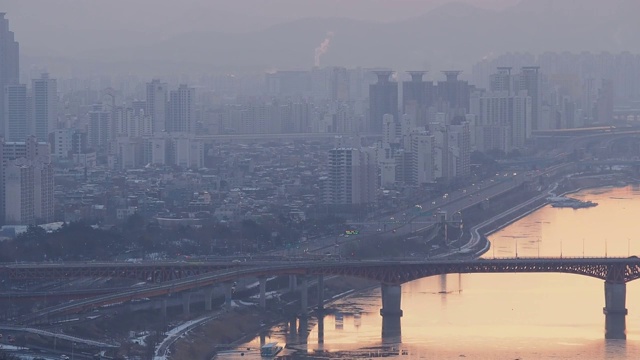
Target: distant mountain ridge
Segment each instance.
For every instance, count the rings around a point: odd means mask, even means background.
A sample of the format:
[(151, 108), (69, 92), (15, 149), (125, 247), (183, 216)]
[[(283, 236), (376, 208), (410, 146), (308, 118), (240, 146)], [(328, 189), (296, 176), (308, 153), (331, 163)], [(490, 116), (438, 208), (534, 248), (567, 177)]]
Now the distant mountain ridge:
[(110, 47), (82, 55), (88, 60), (140, 62), (145, 61), (163, 61), (178, 66), (185, 63), (196, 63), (225, 68), (306, 69), (313, 66), (315, 48), (332, 32), (328, 51), (321, 58), (321, 65), (359, 66), (368, 67), (384, 66), (399, 69), (417, 69), (440, 70), (448, 68), (466, 68), (483, 57), (517, 51), (537, 54), (547, 51), (640, 52), (640, 43), (633, 37), (640, 32), (640, 23), (635, 19), (640, 12), (640, 0), (522, 0), (519, 4), (501, 11), (488, 10), (461, 3), (444, 5), (415, 18), (391, 23), (379, 23), (340, 18), (312, 18), (292, 21), (272, 26), (263, 31), (231, 34), (216, 32), (205, 32), (185, 34), (156, 43), (128, 48)]

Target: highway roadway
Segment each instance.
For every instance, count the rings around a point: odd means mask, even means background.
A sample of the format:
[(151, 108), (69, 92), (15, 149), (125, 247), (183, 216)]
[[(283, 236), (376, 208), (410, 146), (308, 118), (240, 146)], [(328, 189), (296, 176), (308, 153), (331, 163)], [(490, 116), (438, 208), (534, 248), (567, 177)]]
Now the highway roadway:
[[(407, 267), (423, 267), (433, 269), (437, 272), (455, 267), (455, 271), (467, 269), (472, 272), (505, 272), (511, 269), (518, 269), (525, 272), (531, 271), (540, 272), (556, 271), (554, 267), (565, 266), (569, 269), (573, 266), (600, 265), (619, 265), (636, 267), (640, 266), (640, 259), (636, 258), (518, 258), (520, 259), (440, 260), (429, 259), (425, 260), (403, 260), (399, 259), (359, 261), (353, 260), (348, 261), (290, 262), (276, 263), (272, 262), (262, 263), (252, 262), (250, 267), (226, 270), (168, 282), (158, 285), (135, 289), (124, 292), (75, 301), (44, 309), (22, 317), (21, 321), (27, 324), (36, 319), (46, 316), (53, 316), (61, 314), (81, 312), (97, 308), (104, 305), (115, 304), (142, 298), (150, 298), (160, 296), (167, 296), (189, 290), (212, 286), (218, 284), (235, 281), (242, 278), (293, 274), (300, 275), (312, 275), (317, 274), (334, 275), (339, 274), (372, 278), (385, 278), (392, 276), (395, 282), (399, 279), (392, 274)], [(540, 266), (538, 270), (528, 269), (534, 265)], [(506, 271), (496, 271), (501, 267)], [(416, 273), (412, 269), (411, 274)], [(544, 268), (539, 265), (544, 264)]]
[[(400, 219), (395, 227), (390, 230), (394, 236), (405, 235), (420, 231), (429, 226), (414, 228), (413, 224), (433, 222), (433, 213), (439, 211), (446, 211), (450, 215), (511, 190), (521, 185), (526, 181), (535, 180), (539, 177), (548, 175), (553, 171), (561, 169), (563, 165), (559, 165), (542, 172), (500, 173), (489, 179), (445, 195), (440, 199), (425, 202), (404, 211), (399, 211), (388, 218)], [(169, 294), (182, 291), (193, 286), (193, 281), (198, 282), (198, 286), (205, 286), (225, 280), (231, 281), (236, 278), (255, 273), (253, 266), (272, 265), (276, 262), (272, 259), (263, 263), (256, 261), (251, 261), (236, 268), (223, 270), (216, 272), (138, 289), (133, 289), (117, 293), (74, 302), (43, 310), (41, 314), (34, 313), (33, 318), (40, 315), (62, 313), (71, 309), (91, 309), (105, 304), (109, 304), (136, 299)], [(349, 238), (329, 237), (314, 240), (313, 247), (309, 252), (320, 251), (329, 247), (333, 247), (336, 242), (342, 243), (359, 239), (364, 239), (373, 233), (378, 233), (375, 223), (363, 226), (359, 235), (355, 235)], [(303, 255), (304, 249), (296, 249), (282, 254), (290, 256), (295, 254)], [(469, 244), (464, 245), (464, 249), (468, 249), (474, 242), (473, 237)], [(419, 210), (419, 214), (413, 216), (409, 215), (411, 210), (415, 211)], [(129, 263), (131, 267), (142, 266), (137, 263)], [(89, 266), (100, 266), (101, 264), (90, 263)], [(290, 262), (286, 267), (296, 266)], [(78, 264), (78, 266), (87, 266), (87, 264)], [(310, 265), (307, 259), (304, 264)], [(29, 266), (20, 264), (17, 266)]]

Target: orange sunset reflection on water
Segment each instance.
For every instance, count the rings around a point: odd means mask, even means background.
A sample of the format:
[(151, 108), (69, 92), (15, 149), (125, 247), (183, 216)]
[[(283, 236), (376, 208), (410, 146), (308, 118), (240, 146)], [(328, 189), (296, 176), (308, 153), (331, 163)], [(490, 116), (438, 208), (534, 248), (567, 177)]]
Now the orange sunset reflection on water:
[[(604, 284), (602, 280), (571, 274), (453, 274), (418, 280), (402, 285), (402, 303), (401, 334), (382, 338), (382, 319), (379, 313), (381, 302), (379, 289), (339, 301), (330, 307), (341, 314), (329, 313), (323, 320), (323, 335), (319, 334), (318, 319), (313, 315), (309, 320), (309, 332), (289, 331), (287, 325), (273, 328), (266, 341), (298, 343), (292, 347), (311, 353), (320, 349), (332, 352), (334, 357), (348, 358), (373, 356), (382, 349), (397, 349), (399, 353), (388, 358), (487, 359), (613, 359), (640, 358), (640, 281), (627, 284), (627, 340), (604, 340)], [(619, 256), (640, 255), (640, 187), (629, 187), (586, 190), (570, 197), (597, 202), (600, 206), (577, 210), (547, 206), (489, 236), (493, 246), (483, 257), (515, 257), (546, 257)], [(259, 347), (261, 339), (257, 338), (242, 346)], [(218, 358), (234, 358), (231, 353)]]

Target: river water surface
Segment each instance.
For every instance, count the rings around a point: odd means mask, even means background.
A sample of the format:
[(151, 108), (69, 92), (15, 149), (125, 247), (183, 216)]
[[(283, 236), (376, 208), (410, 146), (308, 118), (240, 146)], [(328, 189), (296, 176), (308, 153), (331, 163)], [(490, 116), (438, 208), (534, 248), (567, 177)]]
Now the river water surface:
[[(272, 328), (235, 351), (219, 355), (218, 359), (259, 358), (260, 343), (276, 341), (294, 348), (284, 350), (335, 358), (367, 358), (383, 355), (389, 358), (408, 359), (615, 359), (640, 358), (640, 280), (627, 284), (627, 340), (604, 340), (604, 284), (602, 280), (571, 274), (453, 274), (417, 280), (402, 286), (402, 306), (401, 331), (382, 331), (380, 290), (376, 289), (338, 302), (329, 307), (330, 312), (321, 319), (312, 316), (306, 324), (295, 320)], [(576, 198), (597, 202), (600, 206), (576, 210), (544, 207), (490, 236), (492, 247), (483, 257), (543, 257), (621, 256), (640, 255), (640, 187), (592, 189), (571, 195)]]

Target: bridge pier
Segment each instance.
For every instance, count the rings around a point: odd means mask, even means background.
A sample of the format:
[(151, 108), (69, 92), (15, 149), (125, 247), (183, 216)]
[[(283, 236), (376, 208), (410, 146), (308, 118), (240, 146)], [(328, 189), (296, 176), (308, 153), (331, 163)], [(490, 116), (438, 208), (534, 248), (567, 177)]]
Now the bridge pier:
[(401, 316), (383, 316), (382, 323), (382, 331), (381, 335), (382, 339), (382, 343), (401, 343)]
[(324, 315), (322, 314), (321, 313), (318, 317), (318, 344), (324, 344)]
[(232, 296), (232, 283), (230, 282), (226, 282), (222, 284), (225, 299), (224, 304), (227, 308), (231, 308)]
[(160, 304), (161, 312), (162, 316), (166, 318), (167, 314), (167, 301), (166, 299), (162, 299), (160, 300)]
[(308, 319), (305, 315), (299, 319), (298, 326), (298, 343), (301, 344), (307, 344), (308, 342), (309, 331), (308, 330)]
[(381, 284), (382, 296), (382, 309), (380, 309), (380, 314), (383, 318), (388, 316), (393, 317), (402, 317), (403, 313), (401, 309), (401, 285), (397, 284), (385, 284)]
[(380, 314), (382, 317), (382, 340), (386, 343), (393, 343), (400, 342), (401, 326), (401, 317), (403, 316), (403, 312), (401, 309), (401, 285), (397, 284), (385, 284), (381, 284), (382, 296), (382, 309), (380, 309)]
[(289, 291), (295, 291), (297, 288), (297, 276), (295, 275), (289, 275)]
[(605, 339), (626, 339), (626, 318), (627, 313), (626, 304), (626, 283), (621, 283), (605, 281), (605, 306), (602, 311), (605, 315)]
[(190, 313), (190, 309), (191, 293), (187, 292), (183, 294), (183, 314), (185, 315), (189, 315)]
[(317, 282), (317, 309), (321, 311), (324, 310), (324, 276), (322, 275), (318, 275)]
[(259, 293), (260, 291), (259, 298), (259, 304), (261, 309), (266, 309), (266, 277), (259, 277)]
[(301, 314), (302, 318), (307, 316), (308, 308), (308, 279), (305, 277), (303, 277), (300, 286), (300, 294), (301, 298), (300, 299)]
[(212, 311), (212, 301), (215, 289), (215, 287), (212, 287), (208, 289), (204, 289), (204, 295), (205, 311)]
[(298, 319), (294, 316), (293, 315), (288, 322), (287, 332), (286, 339), (287, 343), (296, 344), (297, 344), (297, 337), (298, 333), (297, 328), (297, 321)]

